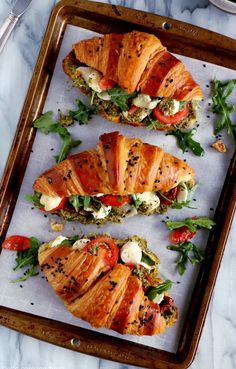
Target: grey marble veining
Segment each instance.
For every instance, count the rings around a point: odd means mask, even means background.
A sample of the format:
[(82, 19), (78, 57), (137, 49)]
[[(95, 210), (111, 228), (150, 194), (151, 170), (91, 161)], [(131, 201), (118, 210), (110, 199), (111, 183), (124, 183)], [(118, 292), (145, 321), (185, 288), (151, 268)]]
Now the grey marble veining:
[[(16, 28), (0, 57), (0, 124), (1, 128), (0, 141), (0, 176), (1, 176), (16, 128), (17, 123), (34, 67), (42, 39), (51, 9), (56, 2), (55, 0), (33, 0), (32, 4)], [(236, 251), (235, 246), (236, 222), (234, 222), (228, 241), (204, 327), (196, 357), (190, 369), (231, 369), (236, 368), (236, 325), (234, 317), (236, 316), (236, 294), (235, 290), (236, 280)], [(9, 330), (0, 326), (0, 369), (43, 369), (72, 369), (76, 368), (87, 369), (124, 369), (128, 366), (99, 359), (60, 348), (28, 337)], [(149, 11), (184, 21), (236, 38), (236, 16), (225, 13), (211, 5), (207, 0), (158, 0), (118, 0), (102, 1)], [(11, 4), (15, 1), (1, 0), (0, 5), (0, 24), (7, 15)]]

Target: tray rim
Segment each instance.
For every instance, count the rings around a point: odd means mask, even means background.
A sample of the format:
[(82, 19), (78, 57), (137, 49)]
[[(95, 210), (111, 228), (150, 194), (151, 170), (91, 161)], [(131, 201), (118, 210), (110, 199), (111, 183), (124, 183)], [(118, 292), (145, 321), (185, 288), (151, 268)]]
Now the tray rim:
[[(0, 203), (1, 207), (0, 218), (2, 222), (0, 230), (0, 240), (3, 239), (9, 224), (27, 164), (35, 133), (34, 129), (29, 125), (36, 117), (42, 109), (45, 99), (36, 95), (39, 88), (43, 97), (47, 92), (60, 47), (60, 43), (67, 24), (74, 24), (72, 12), (81, 12), (85, 18), (95, 11), (99, 16), (106, 10), (106, 16), (112, 17), (115, 21), (122, 22), (132, 16), (132, 27), (146, 29), (148, 22), (152, 24), (156, 32), (164, 38), (171, 34), (178, 38), (185, 37), (187, 46), (189, 41), (201, 41), (210, 47), (210, 53), (206, 59), (201, 56), (201, 60), (213, 60), (215, 64), (230, 66), (232, 69), (236, 69), (236, 63), (231, 59), (236, 49), (236, 41), (225, 36), (179, 21), (153, 14), (124, 7), (81, 0), (76, 1), (70, 0), (62, 0), (53, 9), (45, 34), (19, 121), (15, 136), (5, 169), (0, 190)], [(182, 333), (177, 353), (174, 354), (139, 344), (133, 343), (134, 348), (129, 347), (129, 341), (105, 335), (117, 345), (109, 345), (108, 339), (102, 347), (97, 337), (101, 337), (104, 341), (104, 335), (99, 332), (95, 332), (78, 327), (8, 308), (0, 306), (0, 324), (36, 338), (84, 353), (129, 364), (154, 368), (168, 368), (170, 364), (175, 368), (185, 368), (190, 365), (194, 358), (219, 268), (236, 205), (236, 187), (232, 179), (236, 171), (236, 160), (234, 156), (227, 178), (219, 203), (218, 210), (222, 212), (222, 207), (226, 202), (227, 208), (221, 229), (210, 235), (209, 243), (218, 243), (217, 250), (211, 265), (211, 270), (207, 276), (210, 282), (205, 285), (204, 291), (196, 293), (195, 299), (202, 298), (201, 308), (196, 317), (193, 310), (192, 314), (195, 318), (195, 325), (190, 343), (186, 343), (186, 337)], [(16, 169), (17, 160), (20, 154), (24, 166), (19, 176), (17, 191), (10, 191), (10, 185)], [(228, 61), (215, 59), (214, 53), (211, 49), (216, 45), (218, 50), (224, 50), (228, 55)], [(70, 341), (74, 338), (80, 339), (80, 345), (75, 347)], [(165, 22), (171, 23), (173, 27), (168, 30), (162, 28)], [(48, 62), (52, 54), (54, 59), (53, 63)], [(39, 322), (43, 328), (41, 333), (38, 328)], [(5, 200), (6, 194), (10, 194), (9, 201)], [(169, 50), (176, 52), (170, 44)], [(22, 151), (23, 142), (26, 149)], [(232, 196), (228, 194), (230, 189)], [(63, 332), (67, 339), (63, 338)], [(188, 323), (186, 328), (190, 329)], [(201, 268), (198, 279), (201, 275)]]

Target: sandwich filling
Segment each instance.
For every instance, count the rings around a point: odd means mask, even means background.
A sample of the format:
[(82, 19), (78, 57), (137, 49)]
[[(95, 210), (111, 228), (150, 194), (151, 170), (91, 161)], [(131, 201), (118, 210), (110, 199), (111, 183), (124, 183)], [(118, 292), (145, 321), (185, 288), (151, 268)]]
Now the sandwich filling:
[[(167, 326), (173, 325), (177, 318), (177, 308), (175, 307), (173, 299), (168, 296), (168, 289), (172, 286), (169, 280), (163, 282), (158, 275), (158, 269), (159, 261), (158, 257), (147, 248), (147, 241), (139, 236), (133, 236), (126, 239), (112, 239), (109, 235), (74, 236), (70, 238), (60, 235), (54, 240), (41, 246), (39, 252), (39, 258), (47, 250), (51, 248), (69, 247), (73, 250), (87, 252), (95, 256), (102, 257), (105, 264), (107, 266), (106, 271), (115, 267), (118, 263), (124, 265), (130, 269), (132, 275), (136, 277), (141, 281), (144, 297), (160, 306), (160, 311), (166, 322)], [(43, 263), (40, 268), (48, 270), (49, 266)], [(111, 292), (117, 283), (111, 281)], [(80, 284), (70, 287), (72, 291), (74, 287), (76, 300), (76, 287)], [(61, 263), (60, 270), (63, 274), (63, 263)]]
[(141, 125), (151, 129), (167, 130), (179, 128), (186, 128), (197, 121), (197, 114), (198, 100), (186, 101), (180, 101), (173, 99), (158, 97), (153, 97), (136, 91), (130, 94), (121, 89), (115, 82), (105, 77), (98, 71), (90, 67), (74, 65), (69, 66), (76, 87), (80, 88), (83, 92), (91, 97), (91, 103), (95, 105), (100, 113), (106, 118), (115, 122), (125, 123), (133, 125)]
[(75, 195), (68, 197), (50, 196), (36, 192), (33, 198), (35, 206), (46, 212), (55, 213), (67, 220), (78, 221), (84, 224), (88, 224), (93, 223), (98, 225), (106, 223), (108, 221), (117, 223), (121, 223), (124, 218), (130, 217), (138, 214), (147, 215), (151, 215), (155, 213), (164, 213), (169, 207), (180, 208), (187, 205), (191, 199), (191, 183), (181, 182), (178, 186), (167, 192), (156, 191), (139, 193), (126, 196), (97, 194), (92, 196), (86, 195), (85, 196)]

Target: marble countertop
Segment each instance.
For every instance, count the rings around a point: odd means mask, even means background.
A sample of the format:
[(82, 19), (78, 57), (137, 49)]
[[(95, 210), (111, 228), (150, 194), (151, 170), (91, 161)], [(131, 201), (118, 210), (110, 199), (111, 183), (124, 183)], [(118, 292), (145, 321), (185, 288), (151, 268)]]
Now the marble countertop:
[[(0, 57), (0, 123), (1, 127), (0, 146), (0, 176), (2, 175), (20, 113), (38, 54), (41, 42), (51, 10), (57, 1), (53, 0), (41, 1), (34, 0), (14, 31)], [(236, 253), (234, 245), (234, 237), (236, 233), (236, 221), (234, 221), (229, 237), (204, 327), (195, 359), (190, 368), (211, 369), (236, 368), (236, 325), (232, 317), (236, 316)], [(99, 359), (67, 350), (33, 339), (0, 326), (0, 369), (11, 369), (15, 368), (26, 369), (62, 369), (66, 368), (113, 369), (124, 369), (128, 366)], [(225, 13), (211, 5), (208, 0), (181, 0), (177, 1), (171, 0), (145, 0), (141, 1), (135, 0), (102, 1), (139, 9), (170, 17), (190, 23), (236, 38), (236, 16)], [(0, 3), (0, 25), (8, 14), (11, 5), (15, 1), (3, 0)]]

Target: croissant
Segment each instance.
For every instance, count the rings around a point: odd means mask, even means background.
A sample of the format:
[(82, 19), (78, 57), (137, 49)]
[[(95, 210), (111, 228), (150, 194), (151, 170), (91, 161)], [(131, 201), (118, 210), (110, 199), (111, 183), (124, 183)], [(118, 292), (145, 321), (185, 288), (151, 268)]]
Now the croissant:
[[(156, 36), (144, 32), (134, 31), (126, 34), (107, 34), (102, 37), (95, 37), (75, 43), (72, 50), (63, 61), (63, 68), (66, 73), (84, 93), (92, 96), (93, 102), (104, 117), (117, 123), (124, 123), (137, 126), (146, 126), (157, 129), (166, 130), (188, 126), (197, 120), (196, 114), (197, 102), (202, 99), (203, 95), (201, 88), (194, 80), (181, 61), (167, 51)], [(154, 119), (155, 124), (151, 123)]]
[[(60, 236), (55, 240), (41, 246), (38, 257), (41, 270), (45, 273), (47, 280), (57, 294), (63, 301), (68, 310), (75, 316), (88, 322), (95, 327), (106, 327), (122, 334), (143, 335), (153, 335), (163, 332), (177, 321), (177, 309), (167, 292), (167, 281), (163, 282), (157, 275), (159, 258), (147, 249), (146, 241), (138, 236), (123, 240), (115, 240), (105, 234), (81, 239), (77, 237), (67, 238)], [(149, 260), (150, 266), (140, 261), (144, 253)], [(135, 259), (129, 256), (135, 254)]]
[(162, 212), (175, 201), (183, 200), (182, 192), (188, 195), (188, 190), (194, 185), (194, 171), (186, 163), (167, 153), (160, 148), (143, 142), (137, 138), (128, 138), (117, 131), (100, 135), (100, 141), (95, 148), (71, 156), (40, 175), (33, 184), (33, 188), (36, 192), (36, 197), (38, 201), (35, 205), (48, 211), (55, 212), (68, 220), (78, 220), (83, 223), (103, 223), (107, 221), (120, 222), (124, 217), (134, 215), (138, 213), (147, 215)]

